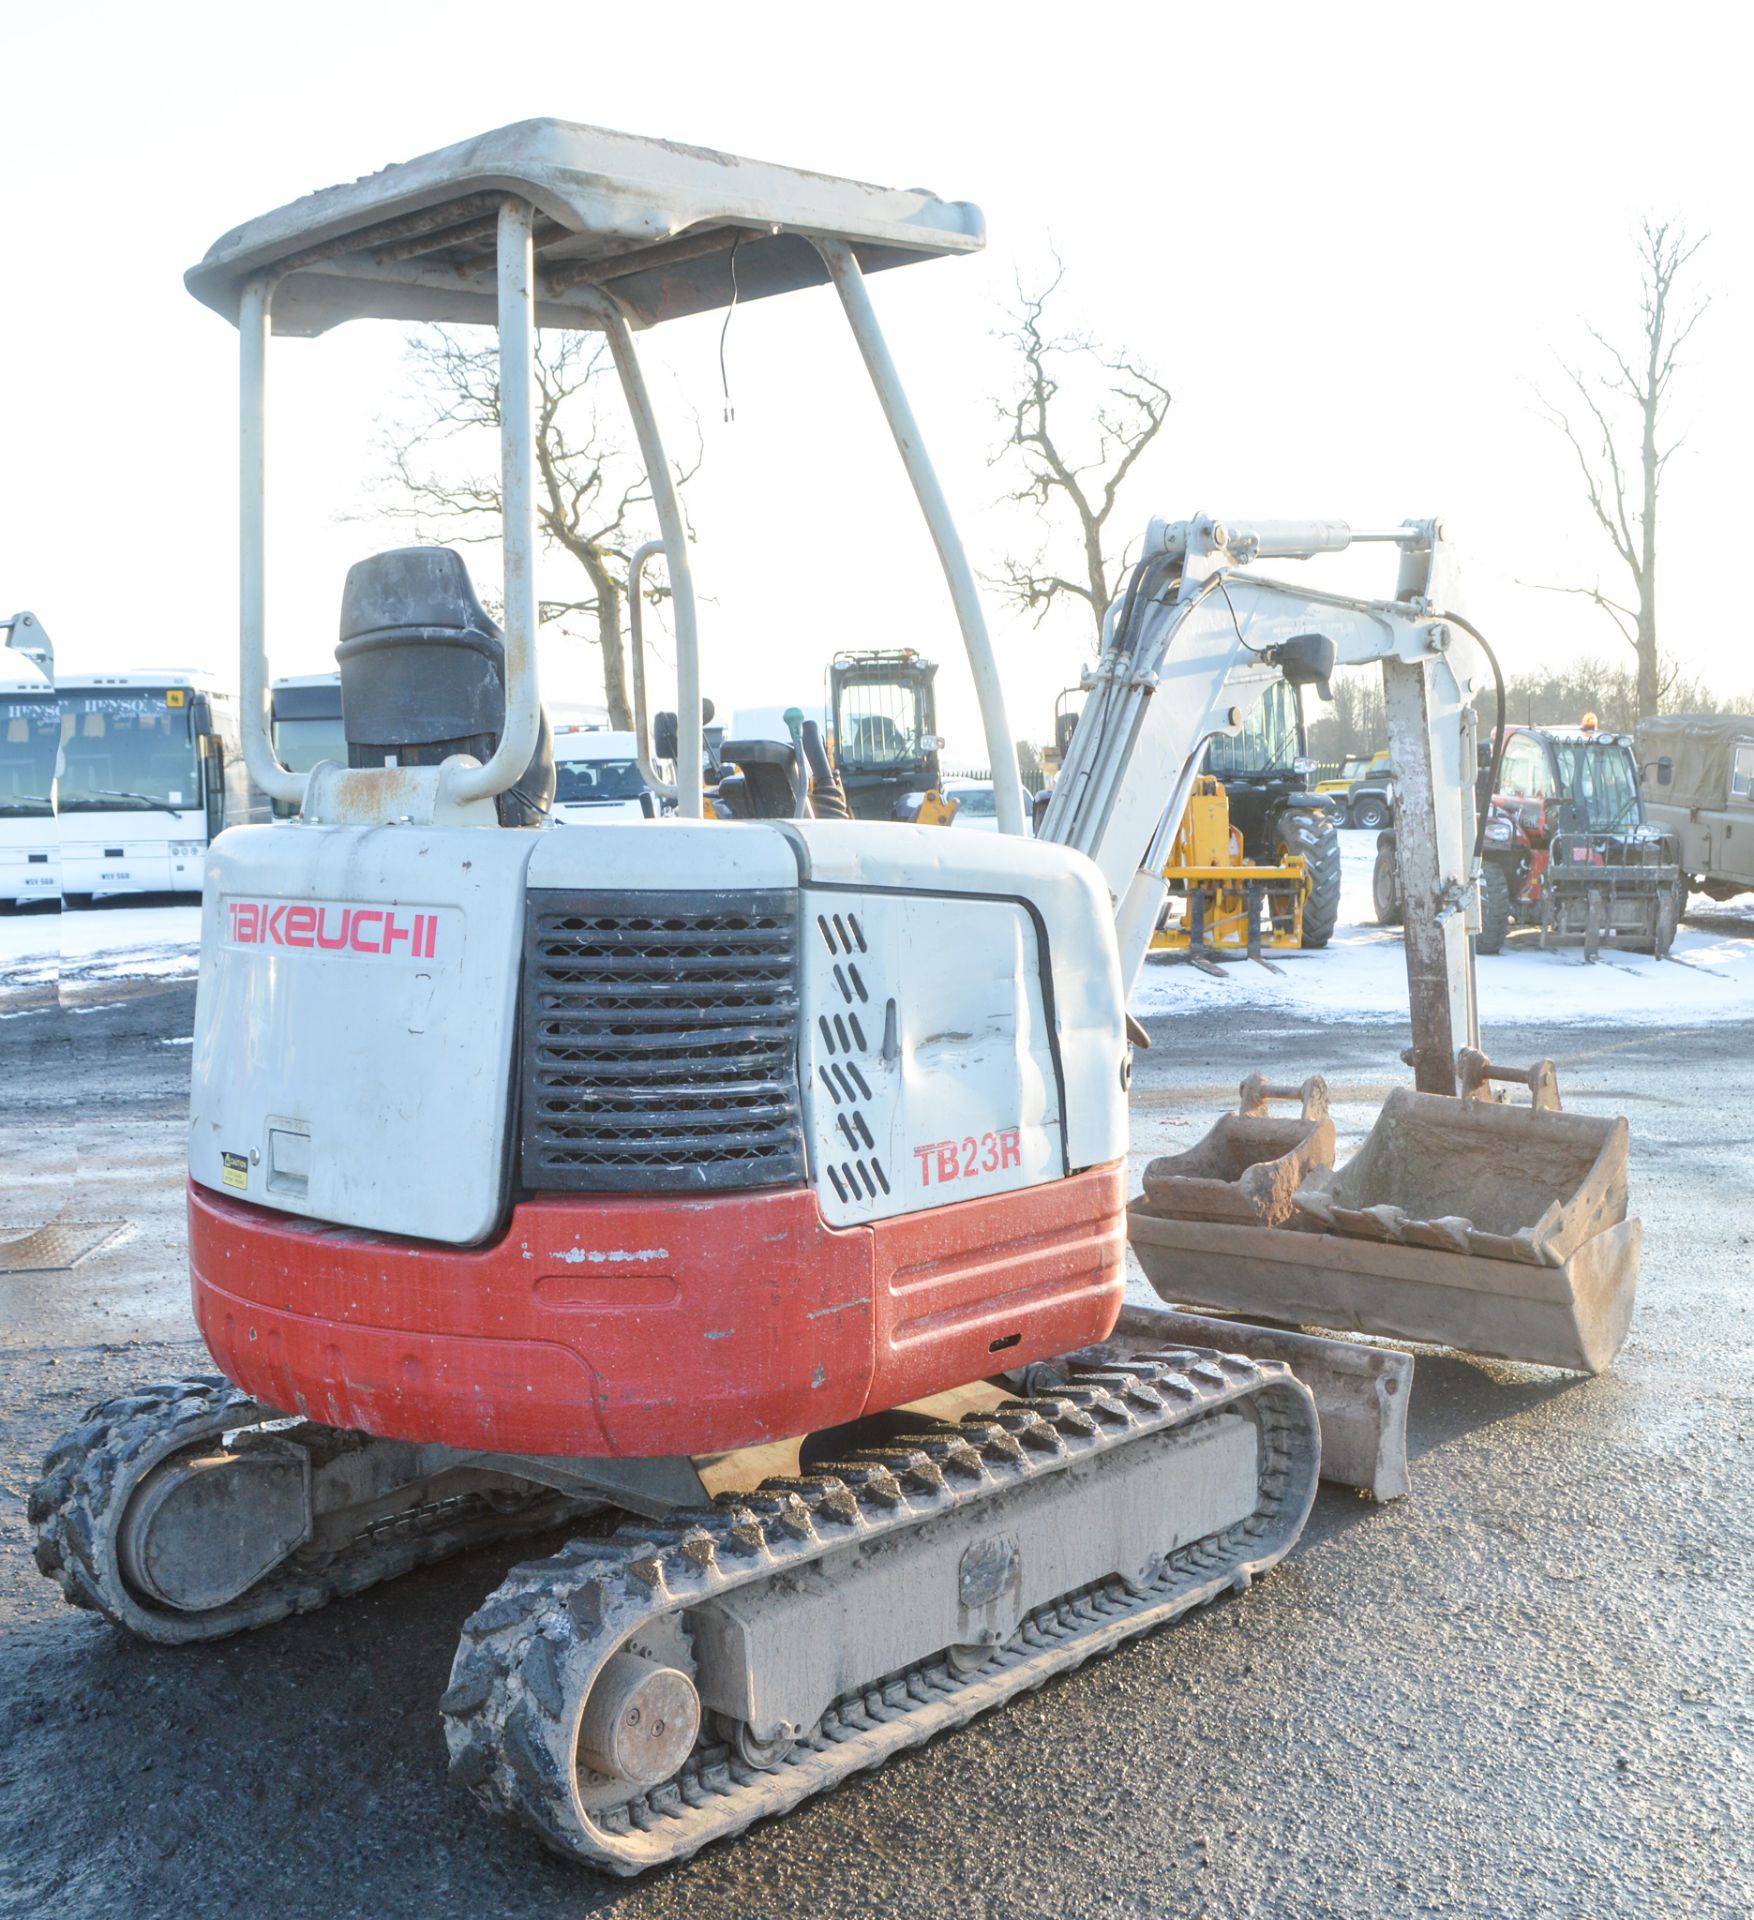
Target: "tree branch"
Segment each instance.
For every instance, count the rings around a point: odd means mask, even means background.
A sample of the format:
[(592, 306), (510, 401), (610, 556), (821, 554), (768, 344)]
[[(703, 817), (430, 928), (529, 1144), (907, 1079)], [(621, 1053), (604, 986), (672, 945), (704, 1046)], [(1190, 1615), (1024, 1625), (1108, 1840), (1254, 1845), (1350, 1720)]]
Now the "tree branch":
[[(1020, 365), (1012, 394), (993, 403), (1004, 436), (989, 460), (1018, 470), (1018, 484), (1000, 497), (1010, 504), (1029, 508), (1040, 525), (1040, 546), (1032, 559), (1008, 555), (993, 584), (1038, 626), (1057, 602), (1074, 598), (1088, 608), (1097, 641), (1118, 573), (1106, 550), (1106, 532), (1120, 495), (1167, 420), (1172, 394), (1143, 361), (1133, 354), (1106, 350), (1084, 331), (1052, 331), (1047, 312), (1064, 281), (1064, 264), (1053, 254), (1053, 270), (1039, 291), (1030, 291), (1019, 277), (1008, 327), (999, 334), (1015, 351)], [(1082, 446), (1073, 440), (1080, 420), (1089, 423)], [(1045, 556), (1064, 545), (1064, 560), (1050, 564)]]
[(1519, 579), (1517, 584), (1533, 590), (1587, 598), (1610, 615), (1625, 640), (1637, 650), (1636, 612), (1614, 601), (1602, 593), (1599, 587), (1587, 588), (1526, 581)]
[[(646, 538), (652, 490), (636, 453), (618, 432), (606, 427), (598, 402), (609, 383), (610, 357), (601, 337), (569, 333), (538, 340), (534, 368), (538, 530), (545, 549), (579, 568), (588, 591), (574, 598), (553, 595), (540, 602), (544, 622), (579, 613), (594, 616), (612, 724), (629, 726), (620, 623), (632, 548)], [(450, 328), (434, 328), (409, 336), (405, 349), (408, 389), (398, 414), (379, 424), (383, 476), (377, 510), (386, 518), (415, 522), (425, 536), (469, 545), (497, 539), (503, 515), (496, 461), (485, 478), (466, 464), (478, 445), (486, 467), (487, 442), (498, 437), (500, 410), (497, 346), (476, 344)], [(697, 425), (694, 455), (672, 468), (679, 490), (698, 473), (704, 452)]]

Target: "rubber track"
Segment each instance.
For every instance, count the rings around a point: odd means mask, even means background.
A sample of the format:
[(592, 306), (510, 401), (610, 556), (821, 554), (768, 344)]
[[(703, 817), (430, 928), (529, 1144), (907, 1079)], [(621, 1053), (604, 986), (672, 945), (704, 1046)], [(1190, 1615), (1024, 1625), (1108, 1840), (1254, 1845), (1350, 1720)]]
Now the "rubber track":
[[(623, 1877), (678, 1859), (821, 1791), (1229, 1590), (1241, 1590), (1291, 1548), (1314, 1499), (1320, 1444), (1312, 1398), (1282, 1364), (1179, 1350), (1073, 1369), (1069, 1385), (854, 1457), (830, 1472), (775, 1481), (663, 1524), (639, 1522), (514, 1569), (465, 1626), (442, 1707), (452, 1775), (493, 1809), (528, 1824), (554, 1850)], [(756, 1771), (707, 1734), (675, 1778), (606, 1811), (587, 1813), (574, 1791), (575, 1728), (593, 1676), (612, 1652), (643, 1626), (732, 1589), (792, 1571), (854, 1540), (870, 1540), (988, 1498), (1106, 1450), (1201, 1421), (1229, 1407), (1252, 1410), (1260, 1432), (1258, 1507), (1245, 1521), (1168, 1557), (1154, 1582), (1135, 1590), (1114, 1579), (1035, 1610), (984, 1667), (960, 1674), (940, 1655), (877, 1681), (834, 1705), (774, 1769)]]
[(37, 1531), (35, 1558), (40, 1571), (56, 1581), (67, 1600), (155, 1643), (182, 1644), (217, 1639), (310, 1611), (453, 1553), (553, 1528), (580, 1511), (579, 1503), (544, 1490), (508, 1513), (487, 1509), (477, 1497), (432, 1503), (375, 1523), (351, 1545), (310, 1564), (291, 1558), (228, 1606), (197, 1614), (179, 1613), (139, 1600), (121, 1576), (116, 1543), (130, 1497), (146, 1475), (167, 1458), (265, 1418), (257, 1403), (216, 1374), (151, 1386), (91, 1408), (81, 1426), (61, 1439), (45, 1457), (42, 1477), (30, 1494), (26, 1514)]

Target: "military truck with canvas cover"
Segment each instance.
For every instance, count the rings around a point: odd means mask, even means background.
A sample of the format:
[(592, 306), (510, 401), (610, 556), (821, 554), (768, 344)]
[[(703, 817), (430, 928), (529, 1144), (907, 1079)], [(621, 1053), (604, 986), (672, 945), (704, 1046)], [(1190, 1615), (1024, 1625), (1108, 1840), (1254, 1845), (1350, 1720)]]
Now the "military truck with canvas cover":
[(1679, 863), (1688, 887), (1719, 901), (1754, 889), (1754, 714), (1660, 716), (1639, 724), (1637, 750), (1647, 817), (1672, 835), (1679, 848)]

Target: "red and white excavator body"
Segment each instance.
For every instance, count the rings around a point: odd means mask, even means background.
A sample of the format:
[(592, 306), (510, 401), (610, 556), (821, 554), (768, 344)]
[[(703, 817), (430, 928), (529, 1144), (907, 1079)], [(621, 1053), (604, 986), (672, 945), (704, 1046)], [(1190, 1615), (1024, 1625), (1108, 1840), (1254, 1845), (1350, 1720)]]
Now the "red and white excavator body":
[(699, 1455), (820, 1428), (1104, 1337), (1119, 1309), (1123, 1260), (1126, 1042), (1111, 910), (1091, 862), (1025, 839), (845, 822), (637, 823), (577, 833), (286, 823), (230, 833), (210, 857), (195, 1041), (190, 1157), (193, 1284), (202, 1333), (226, 1374), (265, 1402), (375, 1434), (492, 1450), (574, 1455)]

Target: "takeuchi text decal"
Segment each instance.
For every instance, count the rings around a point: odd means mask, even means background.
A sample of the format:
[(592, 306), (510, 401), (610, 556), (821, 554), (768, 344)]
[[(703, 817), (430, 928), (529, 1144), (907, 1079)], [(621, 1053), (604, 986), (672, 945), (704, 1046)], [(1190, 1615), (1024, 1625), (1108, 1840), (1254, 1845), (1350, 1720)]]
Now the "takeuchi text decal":
[(380, 958), (435, 959), (449, 958), (448, 947), (455, 934), (455, 911), (341, 902), (305, 902), (228, 898), (224, 902), (227, 945), (243, 948), (322, 952)]

